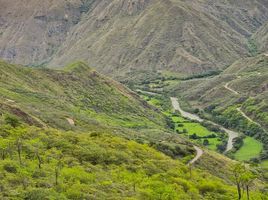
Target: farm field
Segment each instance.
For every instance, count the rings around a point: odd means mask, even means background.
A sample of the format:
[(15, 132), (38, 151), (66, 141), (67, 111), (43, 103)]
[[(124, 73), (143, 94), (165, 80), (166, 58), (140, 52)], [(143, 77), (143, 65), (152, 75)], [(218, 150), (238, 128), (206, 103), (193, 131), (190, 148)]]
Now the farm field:
[[(247, 137), (243, 140), (244, 142), (244, 143), (242, 147), (234, 154), (235, 159), (241, 161), (247, 161), (251, 159), (251, 158), (258, 157), (262, 149), (262, 144), (258, 141), (253, 138), (249, 137)], [(267, 161), (267, 165), (268, 167), (268, 163)]]

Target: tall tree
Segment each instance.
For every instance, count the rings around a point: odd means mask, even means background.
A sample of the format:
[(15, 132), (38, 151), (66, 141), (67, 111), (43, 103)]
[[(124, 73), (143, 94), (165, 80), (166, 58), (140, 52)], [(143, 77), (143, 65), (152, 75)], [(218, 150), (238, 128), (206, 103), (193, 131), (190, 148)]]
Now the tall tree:
[(244, 165), (240, 163), (235, 164), (232, 168), (232, 172), (233, 174), (232, 179), (236, 185), (237, 189), (238, 196), (238, 200), (240, 200), (242, 197), (242, 192), (243, 184), (242, 186), (243, 176), (246, 170)]

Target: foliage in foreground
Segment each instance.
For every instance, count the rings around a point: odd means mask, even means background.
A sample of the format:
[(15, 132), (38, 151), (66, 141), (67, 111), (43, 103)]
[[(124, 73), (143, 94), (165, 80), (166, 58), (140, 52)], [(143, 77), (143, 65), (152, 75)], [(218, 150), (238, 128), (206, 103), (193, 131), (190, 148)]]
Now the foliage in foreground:
[[(151, 148), (147, 145), (142, 145), (135, 142), (106, 134), (92, 132), (88, 133), (62, 132), (52, 129), (46, 130), (33, 127), (21, 126), (14, 128), (9, 125), (2, 125), (0, 131), (0, 140), (1, 156), (0, 169), (1, 182), (0, 180), (1, 199), (120, 199), (168, 199), (172, 200), (177, 199), (225, 199), (227, 200), (236, 198), (236, 191), (234, 186), (227, 185), (221, 180), (205, 172), (197, 170), (190, 170), (187, 166), (164, 155)], [(254, 192), (253, 197), (258, 200), (261, 194)]]

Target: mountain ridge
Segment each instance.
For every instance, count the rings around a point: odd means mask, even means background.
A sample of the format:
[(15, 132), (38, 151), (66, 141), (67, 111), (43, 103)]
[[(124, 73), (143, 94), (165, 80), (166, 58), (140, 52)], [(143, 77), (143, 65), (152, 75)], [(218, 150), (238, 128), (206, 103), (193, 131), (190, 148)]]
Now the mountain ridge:
[[(217, 2), (208, 0), (204, 1), (182, 1), (176, 0), (154, 1), (146, 0), (96, 1), (54, 1), (49, 4), (44, 2), (38, 8), (39, 2), (32, 3), (33, 11), (29, 10), (26, 18), (24, 5), (10, 1), (1, 0), (2, 7), (0, 18), (2, 22), (0, 28), (0, 46), (0, 57), (15, 63), (30, 65), (47, 65), (51, 67), (61, 67), (76, 60), (83, 60), (102, 73), (108, 74), (119, 80), (131, 79), (139, 74), (152, 74), (158, 71), (170, 71), (189, 75), (202, 73), (212, 70), (223, 69), (239, 58), (248, 56), (248, 38), (268, 20), (267, 0), (242, 1), (230, 2), (226, 0)], [(18, 13), (25, 17), (26, 23), (17, 17)], [(43, 33), (34, 35), (28, 31), (34, 29), (36, 33)], [(11, 32), (21, 36), (11, 38)], [(15, 11), (20, 8), (20, 12)]]

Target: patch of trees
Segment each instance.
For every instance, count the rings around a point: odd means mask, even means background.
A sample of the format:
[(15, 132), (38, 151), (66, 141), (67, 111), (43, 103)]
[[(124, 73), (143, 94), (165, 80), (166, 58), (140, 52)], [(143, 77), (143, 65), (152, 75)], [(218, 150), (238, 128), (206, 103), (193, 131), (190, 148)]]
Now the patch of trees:
[(175, 129), (175, 124), (171, 118), (169, 117), (164, 118), (166, 119), (167, 128), (169, 128), (173, 130)]
[(223, 153), (226, 149), (227, 145), (227, 141), (225, 140), (223, 140), (222, 143), (216, 145), (217, 149), (220, 153)]
[(200, 78), (205, 78), (207, 77), (219, 75), (222, 71), (220, 70), (213, 70), (200, 74), (194, 74), (194, 75), (183, 78), (181, 79), (184, 80), (188, 80)]
[(193, 140), (200, 139), (208, 139), (215, 138), (218, 136), (216, 134), (212, 134), (204, 136), (199, 136), (195, 133), (189, 136), (191, 140), (192, 139), (195, 139)]
[(214, 132), (220, 133), (224, 133), (224, 131), (219, 127), (221, 126), (215, 125), (214, 124), (204, 121), (200, 123), (202, 124), (201, 125), (207, 128), (209, 131)]
[(166, 155), (167, 155), (174, 159), (180, 157), (184, 157), (188, 155), (189, 155), (189, 151), (188, 151), (180, 146), (181, 145), (174, 145), (172, 146), (168, 144), (164, 143), (150, 143), (150, 146), (165, 154)]
[(244, 141), (245, 137), (246, 136), (242, 135), (238, 137), (233, 140), (233, 152), (235, 152), (239, 150), (243, 145), (244, 144), (243, 139)]

